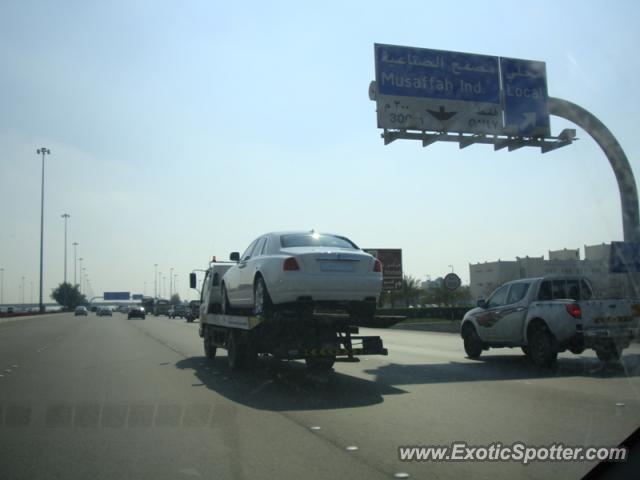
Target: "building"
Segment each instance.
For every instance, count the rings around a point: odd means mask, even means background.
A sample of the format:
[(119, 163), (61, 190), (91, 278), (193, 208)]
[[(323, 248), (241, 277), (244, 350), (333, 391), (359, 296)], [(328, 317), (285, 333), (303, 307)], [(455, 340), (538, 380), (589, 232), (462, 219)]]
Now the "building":
[(565, 249), (548, 252), (548, 260), (542, 257), (516, 257), (515, 261), (499, 261), (470, 264), (470, 289), (473, 298), (485, 298), (496, 288), (504, 283), (512, 280), (550, 275), (582, 275), (588, 278), (591, 282), (597, 295), (609, 298), (628, 298), (634, 296), (634, 286), (639, 284), (638, 274), (610, 273), (609, 266), (609, 259), (611, 252), (611, 244), (600, 244), (602, 245), (584, 246), (585, 258), (580, 259), (580, 249)]

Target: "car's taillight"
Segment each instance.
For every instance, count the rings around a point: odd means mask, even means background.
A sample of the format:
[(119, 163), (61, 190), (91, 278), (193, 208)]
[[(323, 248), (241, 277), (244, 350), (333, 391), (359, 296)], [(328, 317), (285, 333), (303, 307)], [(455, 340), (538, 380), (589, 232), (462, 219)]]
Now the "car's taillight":
[(580, 306), (576, 303), (566, 304), (566, 309), (569, 314), (570, 315), (574, 318), (579, 319), (581, 318), (581, 310)]
[(382, 272), (382, 264), (379, 259), (375, 259), (373, 271), (376, 272)]
[(290, 257), (286, 259), (285, 259), (283, 263), (283, 270), (286, 271), (296, 271), (300, 269), (298, 264), (295, 258), (294, 257)]

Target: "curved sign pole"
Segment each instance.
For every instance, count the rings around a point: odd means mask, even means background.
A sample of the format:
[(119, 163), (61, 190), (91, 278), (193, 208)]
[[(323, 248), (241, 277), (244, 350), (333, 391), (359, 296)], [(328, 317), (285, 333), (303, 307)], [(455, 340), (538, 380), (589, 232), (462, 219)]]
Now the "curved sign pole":
[(586, 131), (596, 142), (604, 152), (612, 167), (617, 181), (621, 199), (624, 242), (640, 242), (640, 218), (637, 189), (633, 173), (628, 160), (622, 148), (610, 130), (595, 116), (583, 108), (569, 101), (549, 96), (548, 101), (549, 114), (563, 118), (574, 123)]

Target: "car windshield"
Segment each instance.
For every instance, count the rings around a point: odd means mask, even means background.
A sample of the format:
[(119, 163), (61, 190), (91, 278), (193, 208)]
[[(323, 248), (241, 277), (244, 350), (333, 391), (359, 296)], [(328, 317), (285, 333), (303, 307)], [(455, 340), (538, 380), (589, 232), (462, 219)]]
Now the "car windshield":
[(428, 1), (0, 0), (0, 479), (127, 480), (514, 479), (525, 480), (615, 477), (618, 467), (638, 478), (637, 454), (640, 419), (640, 134), (640, 0)]
[(318, 234), (289, 234), (280, 236), (280, 241), (282, 248), (305, 247), (327, 247), (353, 249), (357, 249), (358, 247), (346, 238), (334, 235)]

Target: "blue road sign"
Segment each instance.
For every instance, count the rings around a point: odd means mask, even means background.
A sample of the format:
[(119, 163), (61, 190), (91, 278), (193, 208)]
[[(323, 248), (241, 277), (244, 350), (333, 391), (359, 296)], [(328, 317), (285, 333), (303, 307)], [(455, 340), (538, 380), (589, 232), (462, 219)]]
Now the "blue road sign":
[(621, 273), (640, 272), (640, 243), (622, 242), (611, 242), (610, 261), (609, 267), (611, 273)]
[(546, 67), (544, 62), (500, 57), (500, 64), (504, 101), (504, 113), (505, 133), (521, 136), (550, 136), (550, 126), (547, 101), (548, 97), (546, 77)]
[(375, 58), (378, 110), (378, 126), (382, 128), (401, 128), (476, 133), (499, 133), (502, 129), (500, 79), (498, 57), (391, 45), (375, 44)]
[(126, 301), (130, 300), (130, 292), (104, 292), (103, 297), (104, 301), (113, 301), (126, 300)]

